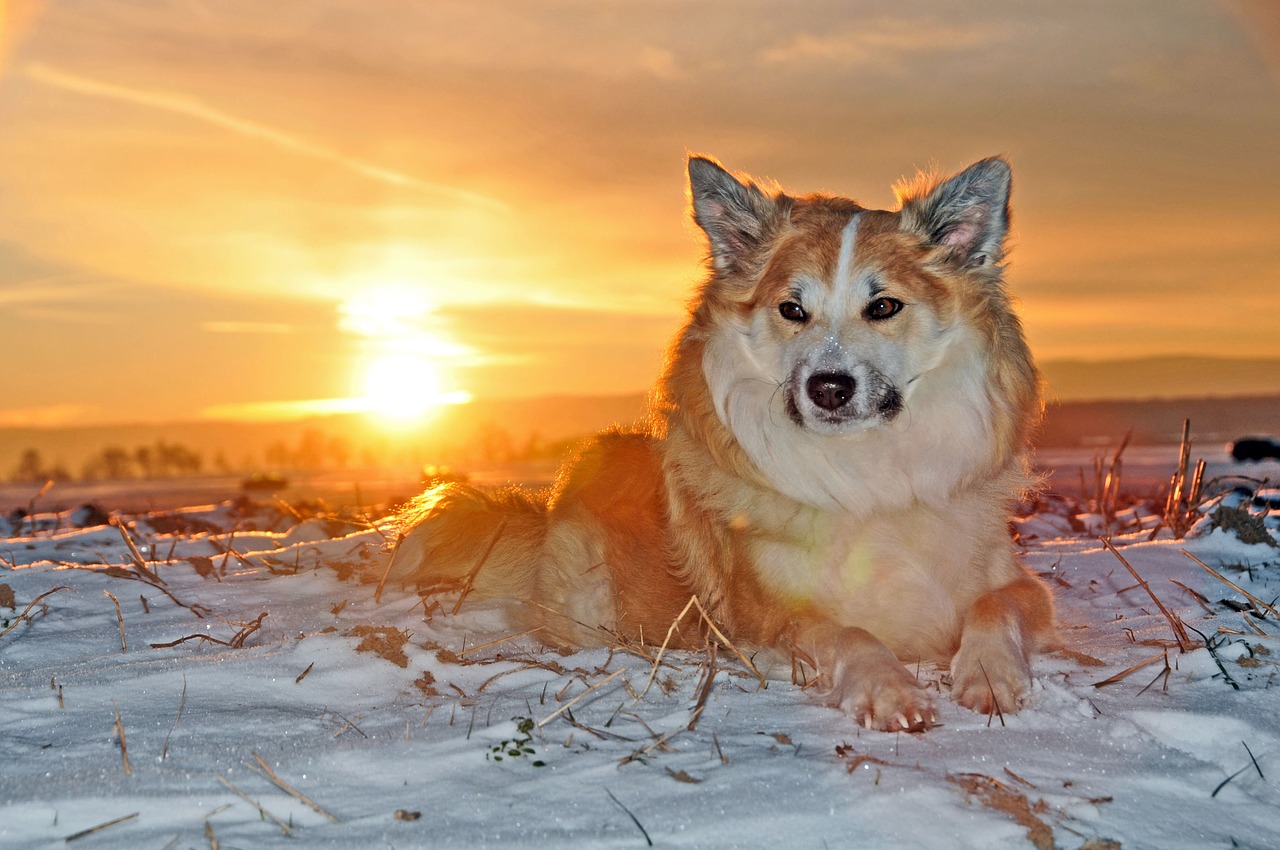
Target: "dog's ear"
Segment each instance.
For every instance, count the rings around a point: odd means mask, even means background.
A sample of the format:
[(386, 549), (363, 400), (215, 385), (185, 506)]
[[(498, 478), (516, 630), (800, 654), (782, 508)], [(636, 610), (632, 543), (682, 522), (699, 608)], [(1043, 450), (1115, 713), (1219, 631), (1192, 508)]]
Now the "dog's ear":
[(749, 258), (764, 244), (778, 216), (777, 202), (754, 183), (740, 181), (710, 158), (694, 155), (688, 159), (689, 188), (694, 219), (708, 237), (712, 260), (717, 271), (728, 272), (739, 270), (749, 263)]
[(929, 243), (951, 249), (953, 257), (963, 266), (997, 265), (1003, 260), (1005, 238), (1010, 222), (1009, 201), (1011, 186), (1011, 169), (1004, 159), (996, 157), (980, 161), (950, 178), (930, 186), (927, 180), (922, 188), (899, 190), (902, 218), (902, 228), (923, 236)]

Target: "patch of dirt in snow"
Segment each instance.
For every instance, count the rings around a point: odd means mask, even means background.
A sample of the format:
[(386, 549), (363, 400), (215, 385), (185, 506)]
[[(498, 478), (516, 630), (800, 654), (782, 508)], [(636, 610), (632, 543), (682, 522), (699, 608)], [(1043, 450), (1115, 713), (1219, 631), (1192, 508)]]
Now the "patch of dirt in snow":
[[(1280, 634), (1274, 602), (1280, 595), (1280, 555), (1266, 540), (1244, 543), (1233, 527), (1280, 537), (1280, 509), (1230, 492), (1204, 508), (1244, 511), (1252, 518), (1232, 525), (1203, 518), (1183, 541), (1156, 527), (1158, 510), (1138, 501), (1103, 516), (1047, 499), (1014, 524), (1027, 563), (1056, 589), (1066, 648), (1035, 661), (1031, 701), (1017, 714), (977, 716), (948, 701), (945, 670), (923, 668), (918, 675), (940, 693), (940, 726), (920, 735), (869, 733), (788, 680), (761, 683), (728, 651), (667, 653), (656, 667), (653, 648), (625, 646), (560, 655), (519, 630), (507, 605), (428, 596), (388, 587), (376, 604), (374, 586), (390, 536), (368, 518), (244, 502), (118, 519), (114, 529), (93, 513), (15, 517), (1, 550), (0, 651), (0, 847), (63, 847), (71, 837), (92, 847), (612, 846), (966, 848), (1274, 847), (1280, 844), (1276, 777), (1280, 775)], [(1115, 554), (1095, 538), (1109, 525)]]

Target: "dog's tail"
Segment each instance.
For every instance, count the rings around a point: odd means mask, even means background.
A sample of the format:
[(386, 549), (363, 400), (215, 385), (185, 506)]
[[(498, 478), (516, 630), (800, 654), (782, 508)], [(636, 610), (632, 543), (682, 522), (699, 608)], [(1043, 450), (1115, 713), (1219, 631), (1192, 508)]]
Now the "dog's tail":
[(385, 577), (412, 584), (466, 587), (475, 598), (512, 597), (529, 599), (547, 527), (546, 503), (517, 488), (486, 493), (466, 485), (451, 483), (438, 485), (412, 500), (400, 514), (402, 532)]

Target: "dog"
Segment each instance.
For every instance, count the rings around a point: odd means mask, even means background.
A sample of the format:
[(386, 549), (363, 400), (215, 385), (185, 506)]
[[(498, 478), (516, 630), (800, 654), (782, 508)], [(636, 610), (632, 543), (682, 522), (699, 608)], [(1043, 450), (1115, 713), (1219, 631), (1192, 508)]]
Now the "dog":
[[(919, 732), (938, 722), (933, 696), (907, 665), (948, 664), (952, 698), (976, 712), (1015, 712), (1030, 691), (1030, 657), (1057, 644), (1052, 593), (1017, 562), (1007, 523), (1013, 503), (1033, 486), (1027, 447), (1042, 410), (1039, 376), (1003, 282), (1012, 170), (1003, 158), (985, 159), (946, 179), (922, 176), (898, 188), (898, 210), (872, 210), (846, 198), (820, 194), (794, 196), (731, 173), (710, 157), (691, 155), (687, 162), (692, 217), (707, 239), (708, 270), (667, 359), (643, 427), (606, 431), (584, 445), (545, 498), (517, 490), (485, 492), (455, 482), (430, 489), (401, 511), (402, 534), (384, 576), (421, 585), (454, 582), (477, 596), (515, 598), (547, 643), (576, 648), (624, 640), (659, 643), (694, 596), (727, 640), (768, 652), (815, 676), (819, 693), (868, 729)], [(675, 633), (673, 644), (695, 649), (708, 639), (705, 624)]]

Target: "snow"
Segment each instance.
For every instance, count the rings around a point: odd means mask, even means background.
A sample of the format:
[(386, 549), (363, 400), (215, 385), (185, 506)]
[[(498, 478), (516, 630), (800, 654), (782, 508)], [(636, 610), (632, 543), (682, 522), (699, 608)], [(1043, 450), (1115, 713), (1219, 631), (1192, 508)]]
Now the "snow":
[[(605, 649), (560, 656), (529, 635), (515, 635), (503, 604), (432, 598), (389, 586), (375, 602), (375, 580), (387, 549), (385, 533), (359, 520), (295, 519), (274, 506), (217, 505), (122, 519), (154, 579), (144, 574), (115, 526), (75, 527), (90, 511), (0, 520), (0, 584), (12, 588), (14, 607), (0, 607), (0, 847), (64, 847), (76, 833), (132, 816), (72, 842), (75, 847), (1280, 847), (1280, 643), (1274, 619), (1240, 609), (1247, 600), (1183, 554), (1187, 550), (1266, 603), (1280, 595), (1280, 548), (1242, 542), (1203, 519), (1186, 539), (1150, 538), (1155, 509), (1140, 506), (1113, 543), (1196, 640), (1211, 644), (1179, 652), (1167, 619), (1112, 553), (1093, 536), (1073, 529), (1060, 504), (1018, 522), (1026, 563), (1054, 585), (1067, 652), (1038, 657), (1029, 706), (1004, 718), (980, 716), (955, 706), (937, 669), (918, 674), (942, 691), (939, 727), (919, 735), (866, 732), (788, 680), (761, 685), (726, 649), (691, 730), (708, 667), (707, 654), (673, 652), (646, 693), (652, 663), (639, 654)], [(1279, 540), (1280, 514), (1272, 501), (1221, 496), (1260, 515)], [(403, 666), (361, 645), (409, 632)], [(323, 811), (289, 795), (266, 776), (261, 763)], [(1151, 662), (1111, 684), (1095, 686), (1141, 662)], [(1098, 517), (1082, 517), (1074, 525), (1097, 530)]]

